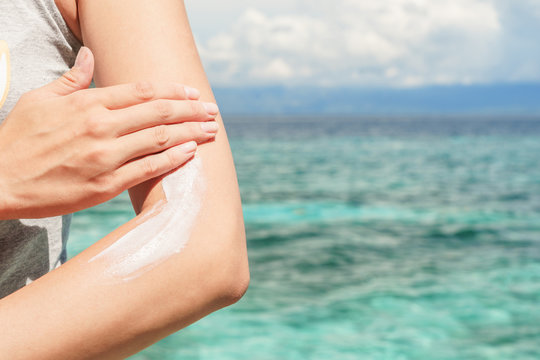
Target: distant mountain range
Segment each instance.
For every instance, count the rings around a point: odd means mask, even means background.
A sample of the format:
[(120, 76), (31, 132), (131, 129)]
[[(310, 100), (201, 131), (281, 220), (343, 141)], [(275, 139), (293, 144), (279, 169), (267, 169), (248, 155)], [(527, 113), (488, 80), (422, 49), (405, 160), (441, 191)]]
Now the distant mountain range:
[(216, 88), (215, 93), (222, 112), (227, 115), (303, 115), (318, 114), (369, 115), (414, 115), (437, 114), (499, 115), (540, 115), (540, 83), (524, 84), (479, 85), (463, 86), (438, 86), (404, 89), (374, 88), (369, 89), (365, 88), (295, 87), (272, 87)]

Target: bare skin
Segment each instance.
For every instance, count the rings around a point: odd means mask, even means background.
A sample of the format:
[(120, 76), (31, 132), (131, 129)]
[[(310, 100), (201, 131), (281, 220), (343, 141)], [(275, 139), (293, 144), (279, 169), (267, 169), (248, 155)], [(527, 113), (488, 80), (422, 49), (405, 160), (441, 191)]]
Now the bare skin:
[(196, 101), (199, 96), (198, 90), (169, 82), (153, 83), (141, 82), (100, 89), (87, 89), (92, 79), (94, 64), (93, 56), (89, 49), (83, 47), (75, 67), (61, 78), (41, 88), (25, 93), (0, 127), (0, 152), (5, 155), (0, 158), (0, 188), (2, 192), (2, 203), (0, 207), (0, 219), (36, 218), (60, 215), (90, 207), (109, 200), (128, 188), (177, 168), (192, 157), (196, 149), (195, 142), (202, 143), (214, 138), (218, 126), (214, 121), (218, 108), (213, 104), (206, 104)]
[[(0, 301), (0, 323), (9, 324), (10, 330), (0, 338), (1, 353), (9, 359), (86, 359), (119, 359), (127, 357), (216, 310), (236, 302), (246, 291), (249, 281), (249, 274), (242, 212), (233, 161), (221, 117), (216, 116), (220, 129), (214, 141), (201, 145), (197, 152), (202, 161), (207, 190), (187, 246), (182, 251), (133, 280), (112, 284), (105, 274), (106, 262), (88, 262), (133, 228), (157, 202), (165, 200), (159, 178), (131, 190), (133, 204), (140, 214), (56, 270)], [(214, 102), (213, 96), (200, 62), (190, 30), (183, 2), (179, 0), (79, 0), (78, 7), (81, 34), (85, 44), (92, 49), (96, 58), (96, 85), (107, 86), (140, 81), (173, 81), (200, 89), (202, 101)]]

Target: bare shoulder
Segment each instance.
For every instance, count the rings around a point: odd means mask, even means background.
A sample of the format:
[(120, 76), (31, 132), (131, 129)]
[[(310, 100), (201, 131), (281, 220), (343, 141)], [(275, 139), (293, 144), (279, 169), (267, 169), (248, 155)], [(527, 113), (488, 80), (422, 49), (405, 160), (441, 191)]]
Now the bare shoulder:
[(54, 0), (56, 5), (63, 17), (69, 27), (75, 36), (82, 42), (82, 38), (78, 14), (78, 7), (77, 0)]

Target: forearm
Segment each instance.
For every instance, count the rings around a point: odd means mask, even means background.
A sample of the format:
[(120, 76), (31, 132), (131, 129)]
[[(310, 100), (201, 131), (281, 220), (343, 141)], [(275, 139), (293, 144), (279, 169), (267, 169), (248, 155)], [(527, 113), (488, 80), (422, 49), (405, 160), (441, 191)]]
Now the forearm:
[(228, 273), (220, 268), (223, 264), (215, 264), (223, 249), (219, 245), (209, 249), (202, 243), (194, 241), (181, 252), (155, 269), (127, 282), (109, 277), (106, 273), (108, 262), (91, 262), (90, 260), (135, 227), (138, 217), (121, 227), (59, 268), (0, 301), (0, 321), (6, 330), (0, 338), (2, 357), (13, 359), (34, 359), (38, 353), (40, 359), (122, 358), (143, 348), (163, 337), (232, 302), (240, 295), (238, 286)]

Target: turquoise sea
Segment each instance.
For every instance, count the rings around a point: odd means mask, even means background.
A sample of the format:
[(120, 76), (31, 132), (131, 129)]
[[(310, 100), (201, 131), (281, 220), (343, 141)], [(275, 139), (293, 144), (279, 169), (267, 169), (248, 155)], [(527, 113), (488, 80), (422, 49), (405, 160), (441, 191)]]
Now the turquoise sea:
[[(252, 280), (247, 295), (237, 304), (212, 315), (149, 348), (131, 359), (271, 360), (322, 359), (540, 359), (540, 118), (445, 117), (387, 118), (278, 117), (256, 118), (229, 118), (227, 123), (243, 197)], [(75, 215), (69, 249), (72, 256), (133, 216), (128, 198), (124, 194), (113, 201)]]

